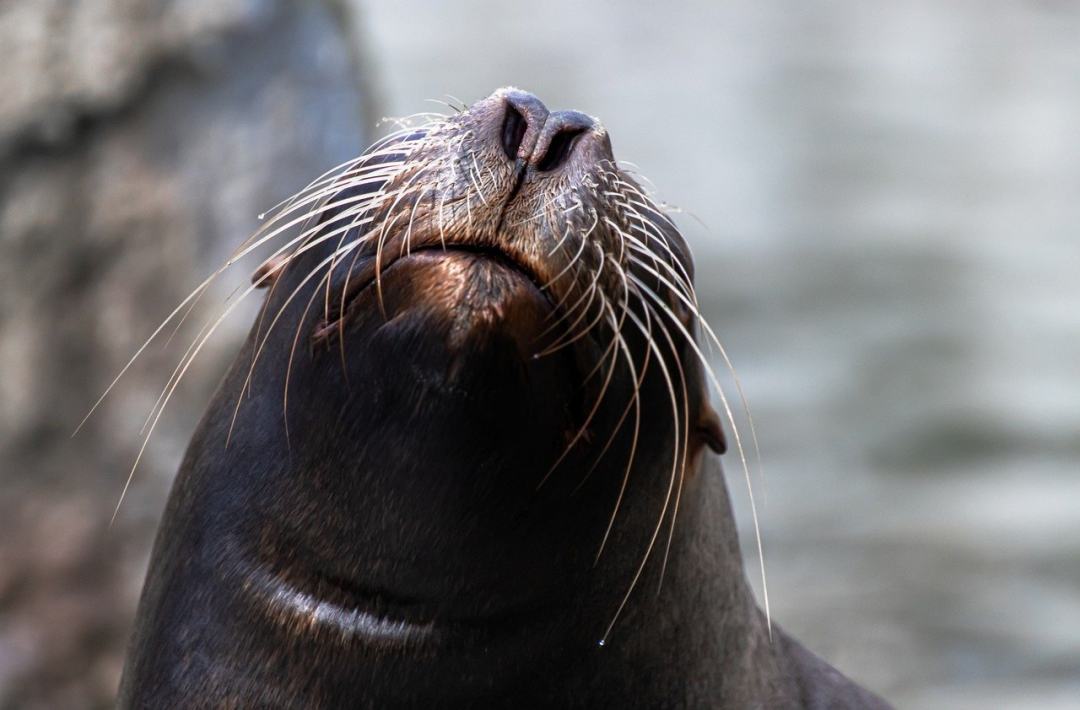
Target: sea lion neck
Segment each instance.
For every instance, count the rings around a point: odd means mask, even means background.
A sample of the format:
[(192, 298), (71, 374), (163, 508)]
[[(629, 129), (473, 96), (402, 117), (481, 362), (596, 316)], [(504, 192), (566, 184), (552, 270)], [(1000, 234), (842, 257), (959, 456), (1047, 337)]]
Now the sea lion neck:
[[(584, 404), (583, 376), (571, 350), (534, 358), (535, 340), (549, 322), (550, 304), (521, 274), (472, 254), (440, 253), (401, 261), (384, 275), (385, 299), (380, 310), (373, 290), (363, 296), (371, 301), (332, 345), (292, 350), (293, 334), (305, 327), (301, 306), (288, 316), (302, 320), (296, 329), (272, 334), (260, 360), (251, 395), (239, 408), (230, 449), (243, 451), (254, 445), (276, 465), (259, 471), (237, 471), (238, 506), (246, 519), (259, 518), (259, 548), (244, 550), (244, 559), (258, 558), (261, 578), (273, 580), (268, 597), (292, 594), (327, 600), (344, 608), (376, 607), (388, 617), (422, 625), (437, 619), (483, 626), (490, 620), (523, 614), (577, 584), (574, 580), (588, 571), (606, 519), (596, 511), (610, 507), (610, 484), (602, 507), (592, 486), (575, 491), (579, 479), (558, 476), (540, 486), (582, 421)], [(239, 396), (246, 373), (242, 367), (222, 385), (227, 398)], [(270, 373), (290, 371), (286, 404), (280, 379)], [(287, 575), (273, 562), (283, 557), (292, 560)], [(483, 294), (467, 290), (477, 280), (484, 282)], [(448, 294), (460, 286), (468, 292), (459, 299)], [(446, 297), (432, 297), (432, 288), (444, 288)], [(576, 454), (566, 464), (585, 468)], [(484, 271), (480, 279), (463, 266)]]

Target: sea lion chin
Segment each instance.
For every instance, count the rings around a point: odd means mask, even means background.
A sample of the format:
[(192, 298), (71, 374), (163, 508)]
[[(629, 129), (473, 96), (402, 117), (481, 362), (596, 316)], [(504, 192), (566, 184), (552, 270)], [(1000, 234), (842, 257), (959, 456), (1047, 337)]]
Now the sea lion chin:
[(312, 334), (313, 343), (330, 345), (336, 337), (353, 337), (351, 332), (368, 328), (406, 327), (442, 336), (451, 355), (462, 357), (483, 352), (494, 343), (514, 342), (518, 359), (526, 360), (534, 357), (553, 341), (555, 331), (550, 326), (554, 305), (528, 273), (499, 253), (463, 250), (454, 248), (417, 251), (392, 263), (381, 275), (378, 290), (373, 283), (360, 290), (348, 306), (347, 334), (340, 323), (322, 322)]
[(885, 707), (789, 637), (758, 608), (745, 577), (732, 512), (716, 458), (727, 446), (708, 392), (712, 374), (697, 335), (713, 336), (698, 312), (691, 253), (674, 223), (615, 156), (602, 123), (577, 111), (550, 111), (533, 95), (510, 87), (453, 114), (401, 129), (291, 198), (238, 253), (275, 249), (255, 274), (253, 288), (266, 288), (264, 308), (191, 441), (158, 532), (120, 689), (122, 707)]

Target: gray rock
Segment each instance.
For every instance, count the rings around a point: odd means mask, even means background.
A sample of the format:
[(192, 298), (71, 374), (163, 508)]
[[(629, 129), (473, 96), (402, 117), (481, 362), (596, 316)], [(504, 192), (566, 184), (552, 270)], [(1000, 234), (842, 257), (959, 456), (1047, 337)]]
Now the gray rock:
[(152, 534), (180, 454), (211, 387), (250, 320), (251, 306), (224, 324), (172, 401), (139, 466), (131, 490), (111, 529), (109, 521), (142, 440), (138, 430), (192, 336), (237, 285), (246, 283), (253, 261), (230, 272), (203, 298), (169, 348), (153, 345), (74, 439), (69, 435), (115, 374), (167, 314), (257, 226), (257, 215), (325, 170), (360, 152), (368, 141), (372, 113), (346, 11), (334, 4), (257, 0), (46, 0), (0, 3), (0, 39), (5, 65), (0, 74), (0, 463), (0, 708), (111, 706)]

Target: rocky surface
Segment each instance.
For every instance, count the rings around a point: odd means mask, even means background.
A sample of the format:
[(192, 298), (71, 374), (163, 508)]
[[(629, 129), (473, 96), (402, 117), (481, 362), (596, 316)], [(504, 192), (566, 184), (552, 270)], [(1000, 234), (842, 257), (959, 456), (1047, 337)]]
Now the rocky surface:
[(45, 0), (0, 2), (0, 220), (0, 560), (0, 707), (110, 707), (155, 525), (183, 447), (212, 386), (249, 322), (242, 312), (226, 323), (174, 399), (139, 464), (131, 491), (111, 528), (108, 523), (140, 445), (142, 421), (189, 341), (232, 289), (246, 281), (247, 269), (228, 274), (192, 311), (194, 329), (181, 331), (169, 348), (153, 346), (75, 438), (69, 436), (100, 393), (161, 319), (257, 225), (257, 215), (326, 169), (361, 151), (369, 135), (371, 106), (347, 9), (331, 3), (246, 0)]

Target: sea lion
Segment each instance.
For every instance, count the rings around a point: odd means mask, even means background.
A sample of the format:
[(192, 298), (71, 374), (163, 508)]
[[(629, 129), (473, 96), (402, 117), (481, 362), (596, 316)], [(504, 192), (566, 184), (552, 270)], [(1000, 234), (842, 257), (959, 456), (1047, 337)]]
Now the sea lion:
[(288, 201), (244, 251), (264, 243), (279, 245), (255, 276), (255, 286), (269, 286), (263, 312), (198, 427), (174, 485), (155, 544), (120, 689), (122, 707), (411, 707), (874, 708), (886, 706), (798, 644), (760, 612), (744, 575), (732, 512), (716, 458), (726, 444), (710, 403), (689, 249), (673, 223), (613, 156), (608, 134), (598, 121), (575, 111), (550, 112), (536, 97), (510, 87), (454, 114), (402, 129)]

